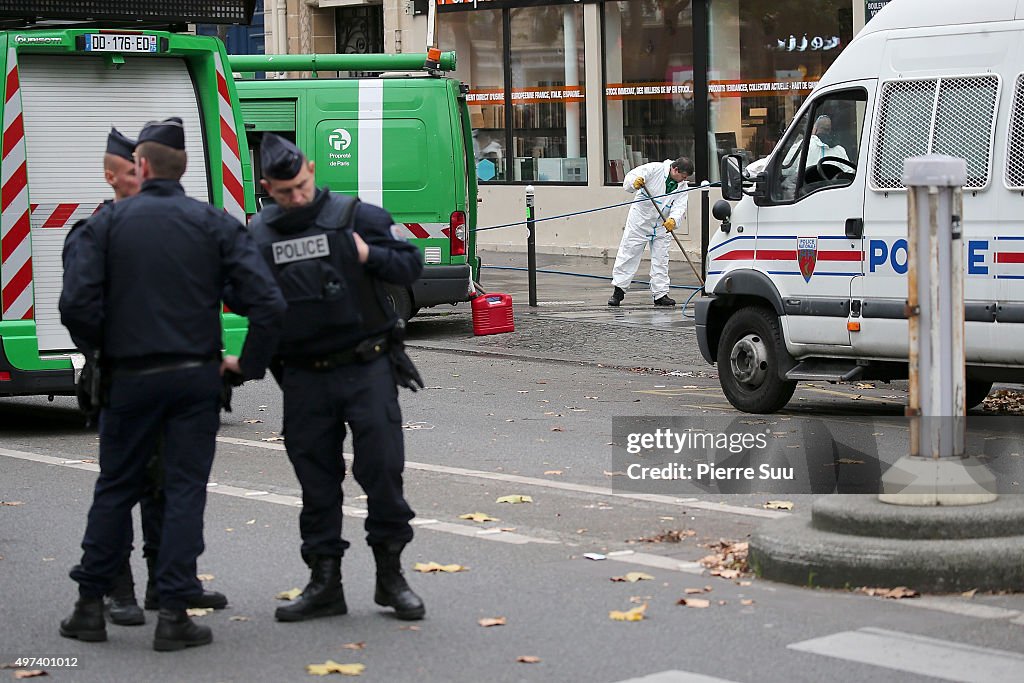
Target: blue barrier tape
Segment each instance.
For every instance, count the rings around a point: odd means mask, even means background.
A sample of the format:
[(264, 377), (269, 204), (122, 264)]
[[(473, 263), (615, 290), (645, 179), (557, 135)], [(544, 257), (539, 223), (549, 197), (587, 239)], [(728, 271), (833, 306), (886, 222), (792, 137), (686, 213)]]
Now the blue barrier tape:
[[(635, 199), (630, 201), (574, 212), (549, 217), (534, 219), (534, 223), (539, 222), (559, 219), (596, 212), (609, 209), (648, 201), (647, 196), (642, 199)], [(478, 232), (522, 225), (525, 225), (530, 221), (526, 220), (480, 228), (476, 228), (472, 231)], [(716, 182), (706, 186), (697, 186), (685, 188), (684, 192), (689, 192), (700, 191), (706, 188), (722, 186), (720, 182)], [(654, 199), (665, 197), (673, 193), (669, 193), (653, 197)]]

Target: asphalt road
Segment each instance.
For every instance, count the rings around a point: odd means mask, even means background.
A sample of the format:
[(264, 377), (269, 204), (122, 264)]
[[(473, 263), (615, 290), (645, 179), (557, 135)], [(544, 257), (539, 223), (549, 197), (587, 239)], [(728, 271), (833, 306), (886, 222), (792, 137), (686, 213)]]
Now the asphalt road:
[[(809, 510), (816, 469), (808, 425), (822, 425), (841, 442), (875, 434), (874, 445), (854, 444), (884, 464), (902, 452), (905, 436), (898, 424), (876, 425), (901, 414), (905, 385), (802, 385), (787, 412), (760, 422), (735, 413), (721, 395), (715, 374), (696, 354), (692, 331), (681, 311), (656, 311), (636, 297), (617, 313), (605, 310), (603, 282), (584, 287), (569, 275), (541, 279), (546, 301), (574, 302), (516, 309), (517, 333), (476, 338), (470, 332), (468, 307), (430, 311), (412, 323), (409, 342), (428, 389), (402, 395), (409, 500), (417, 512), (416, 539), (402, 558), (411, 582), (427, 603), (427, 618), (411, 629), (372, 604), (373, 560), (361, 538), (365, 501), (354, 482), (346, 481), (346, 537), (354, 543), (343, 564), (349, 615), (296, 624), (275, 623), (276, 593), (304, 585), (307, 575), (298, 553), (298, 486), (280, 441), (281, 400), (272, 379), (238, 389), (233, 413), (223, 415), (206, 516), (207, 550), (198, 563), (210, 586), (229, 595), (229, 609), (196, 618), (214, 629), (212, 646), (166, 655), (151, 650), (153, 613), (144, 627), (108, 626), (109, 642), (90, 645), (58, 637), (57, 624), (70, 610), (77, 592), (66, 571), (76, 562), (95, 475), (96, 441), (67, 399), (0, 399), (0, 641), (0, 665), (25, 657), (74, 658), (76, 667), (41, 666), (54, 681), (279, 681), (308, 679), (305, 665), (332, 661), (366, 665), (360, 679), (380, 681), (616, 681), (680, 682), (1018, 680), (1024, 667), (1024, 599), (1019, 595), (928, 596), (893, 601), (856, 592), (779, 585), (751, 577), (713, 577), (699, 562), (721, 540), (742, 541), (757, 525)], [(780, 493), (719, 485), (662, 490), (628, 487), (613, 455), (613, 420), (644, 416), (770, 430), (774, 454), (798, 468), (804, 478)], [(416, 561), (462, 564), (467, 570), (448, 575), (411, 572)], [(503, 271), (488, 288), (521, 293), (518, 271)], [(643, 621), (613, 622), (608, 614), (645, 605)], [(764, 509), (771, 498), (793, 502), (792, 512)], [(497, 521), (475, 524), (459, 515), (485, 512)], [(610, 579), (641, 571), (653, 578), (634, 583)], [(532, 503), (496, 503), (507, 495), (530, 495)], [(477, 620), (504, 616), (506, 625), (482, 627)], [(709, 600), (706, 609), (676, 604), (693, 598)], [(146, 576), (141, 557), (135, 556), (136, 578)]]

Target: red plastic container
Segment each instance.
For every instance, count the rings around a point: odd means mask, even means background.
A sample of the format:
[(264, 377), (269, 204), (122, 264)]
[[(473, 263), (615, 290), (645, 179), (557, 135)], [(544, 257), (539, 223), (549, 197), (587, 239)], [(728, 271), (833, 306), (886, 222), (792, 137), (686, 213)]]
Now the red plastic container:
[(485, 293), (472, 300), (473, 328), (474, 334), (478, 336), (510, 332), (514, 331), (514, 321), (511, 295), (502, 293)]

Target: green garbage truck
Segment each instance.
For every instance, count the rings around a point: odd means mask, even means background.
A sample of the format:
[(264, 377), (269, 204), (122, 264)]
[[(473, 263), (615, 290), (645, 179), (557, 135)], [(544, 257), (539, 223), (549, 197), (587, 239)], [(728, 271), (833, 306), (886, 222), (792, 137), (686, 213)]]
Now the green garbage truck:
[[(256, 179), (260, 177), (259, 160), (260, 137), (270, 131), (293, 140), (314, 164), (317, 184), (385, 207), (395, 219), (395, 231), (419, 247), (425, 263), (424, 274), (411, 288), (390, 287), (390, 296), (398, 314), (408, 320), (422, 308), (468, 301), (475, 295), (479, 264), (476, 252), (477, 189), (469, 112), (466, 103), (467, 88), (458, 80), (444, 76), (442, 71), (454, 69), (455, 53), (446, 51), (435, 64), (427, 64), (427, 54), (373, 55), (236, 55), (229, 58), (238, 79), (236, 83)], [(254, 72), (297, 72), (331, 71), (373, 73), (369, 78), (285, 78), (245, 79)], [(253, 184), (258, 200), (261, 189), (258, 182)]]

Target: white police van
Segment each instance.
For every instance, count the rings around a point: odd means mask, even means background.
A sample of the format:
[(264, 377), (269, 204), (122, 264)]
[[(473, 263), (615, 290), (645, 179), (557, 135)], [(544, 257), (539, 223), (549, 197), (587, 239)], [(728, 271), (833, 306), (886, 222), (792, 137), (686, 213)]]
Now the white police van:
[(713, 211), (722, 224), (708, 245), (706, 295), (696, 303), (698, 343), (705, 360), (717, 364), (723, 392), (736, 409), (763, 414), (786, 406), (799, 380), (887, 380), (907, 377), (907, 197), (900, 178), (905, 158), (936, 152), (966, 159), (968, 174), (963, 200), (968, 408), (981, 403), (995, 381), (1024, 383), (1024, 0), (892, 0), (846, 48), (809, 96), (763, 169), (745, 189), (738, 156), (723, 159), (723, 197), (741, 200), (734, 208), (722, 200)]

